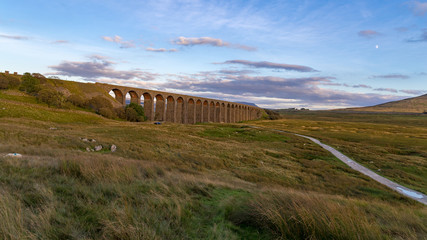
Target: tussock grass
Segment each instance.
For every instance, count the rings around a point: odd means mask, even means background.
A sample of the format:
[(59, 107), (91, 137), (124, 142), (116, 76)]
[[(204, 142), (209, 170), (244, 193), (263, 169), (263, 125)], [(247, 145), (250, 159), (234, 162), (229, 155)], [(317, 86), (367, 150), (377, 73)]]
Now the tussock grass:
[(337, 196), (321, 194), (313, 192), (301, 192), (290, 189), (277, 191), (270, 191), (243, 205), (239, 210), (230, 215), (231, 220), (237, 224), (249, 224), (272, 230), (278, 238), (289, 239), (386, 239), (390, 238), (405, 239), (424, 239), (427, 228), (425, 220), (407, 218), (412, 215), (426, 214), (426, 209), (411, 210), (410, 212), (403, 208), (397, 207), (391, 208), (386, 204), (378, 202), (370, 202)]

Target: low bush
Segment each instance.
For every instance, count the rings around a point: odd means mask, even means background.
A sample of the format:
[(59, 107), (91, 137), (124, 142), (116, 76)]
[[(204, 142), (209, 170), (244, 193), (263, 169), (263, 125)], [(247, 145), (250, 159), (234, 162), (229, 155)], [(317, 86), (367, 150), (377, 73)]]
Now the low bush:
[(129, 103), (131, 104), (127, 105), (125, 111), (126, 115), (126, 119), (129, 121), (135, 121), (139, 122), (146, 121), (146, 119), (143, 107), (141, 105), (133, 103)]
[(116, 117), (116, 116), (115, 112), (112, 109), (104, 107), (99, 109), (99, 114), (103, 116), (104, 117), (109, 118), (111, 119)]
[(78, 107), (85, 108), (88, 106), (88, 101), (80, 95), (72, 94), (67, 99), (67, 101)]
[(126, 119), (126, 115), (125, 108), (121, 107), (117, 107), (119, 108), (115, 108), (114, 111), (118, 118), (122, 119)]
[(92, 98), (88, 101), (88, 106), (97, 113), (99, 113), (99, 110), (102, 108), (106, 108), (113, 109), (112, 103), (106, 98), (101, 96), (96, 96)]
[(22, 77), (21, 80), (22, 80), (19, 90), (23, 91), (29, 94), (36, 94), (40, 89), (40, 81), (39, 79), (34, 77), (29, 73), (25, 73)]
[(19, 78), (11, 75), (1, 74), (0, 75), (0, 89), (3, 89), (14, 88), (18, 86), (19, 86), (20, 82)]
[(37, 98), (38, 100), (47, 104), (49, 105), (47, 106), (61, 107), (63, 107), (62, 106), (64, 102), (64, 98), (62, 94), (56, 90), (52, 88), (42, 88), (37, 94)]
[(125, 111), (126, 116), (126, 120), (133, 122), (137, 122), (138, 120), (138, 115), (136, 111), (132, 108), (126, 108)]
[(9, 84), (9, 82), (7, 78), (2, 75), (0, 75), (0, 89), (7, 89)]

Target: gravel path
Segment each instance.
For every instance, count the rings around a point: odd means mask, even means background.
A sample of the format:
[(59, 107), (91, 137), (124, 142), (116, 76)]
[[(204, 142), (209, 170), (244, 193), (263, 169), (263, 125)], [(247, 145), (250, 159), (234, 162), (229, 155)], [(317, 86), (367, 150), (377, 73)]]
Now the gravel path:
[(377, 174), (371, 170), (361, 165), (330, 146), (322, 143), (318, 140), (314, 138), (303, 135), (293, 133), (274, 129), (270, 129), (278, 132), (290, 133), (310, 140), (319, 145), (323, 148), (330, 152), (340, 160), (353, 169), (360, 172), (365, 175), (386, 186), (399, 193), (426, 205), (427, 205), (427, 196), (424, 194), (414, 190), (405, 187)]

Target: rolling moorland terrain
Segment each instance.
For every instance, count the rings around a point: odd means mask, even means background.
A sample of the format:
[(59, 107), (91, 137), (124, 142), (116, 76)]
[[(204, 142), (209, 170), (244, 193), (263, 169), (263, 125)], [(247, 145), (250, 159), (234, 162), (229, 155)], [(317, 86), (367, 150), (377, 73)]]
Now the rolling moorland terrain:
[[(313, 136), (336, 148), (355, 160), (384, 176), (410, 188), (427, 194), (427, 115), (338, 113), (329, 111), (288, 113), (280, 116), (278, 120), (261, 120), (230, 124), (206, 124), (184, 125), (168, 123), (157, 125), (143, 121), (137, 110), (111, 110), (115, 100), (108, 96), (111, 106), (104, 101), (95, 101), (90, 92), (96, 92), (93, 84), (74, 83), (52, 79), (41, 79), (32, 85), (16, 76), (0, 93), (0, 239), (425, 239), (427, 235), (427, 207), (401, 195), (351, 169), (320, 147), (310, 141), (291, 134), (273, 132), (271, 128)], [(4, 156), (14, 152), (22, 154), (20, 158)], [(86, 151), (100, 145), (104, 148), (99, 151)], [(56, 102), (49, 96), (58, 96), (62, 102)], [(109, 150), (112, 145), (117, 145), (117, 152)], [(260, 126), (264, 129), (255, 129), (248, 126)], [(79, 104), (87, 101), (91, 104)], [(37, 87), (33, 92), (31, 86)]]

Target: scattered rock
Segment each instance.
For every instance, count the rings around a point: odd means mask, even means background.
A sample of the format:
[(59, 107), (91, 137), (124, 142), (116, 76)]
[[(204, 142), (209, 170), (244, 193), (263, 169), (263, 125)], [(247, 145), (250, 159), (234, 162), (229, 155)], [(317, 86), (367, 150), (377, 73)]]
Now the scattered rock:
[(95, 146), (95, 151), (99, 151), (102, 150), (103, 146), (102, 148), (102, 145), (97, 145), (99, 146)]
[(57, 130), (57, 128), (55, 127), (51, 127), (48, 129), (53, 130)]
[(92, 153), (93, 151), (94, 153), (94, 149), (90, 149)]
[(9, 153), (5, 155), (5, 157), (9, 157), (20, 158), (22, 157), (22, 155), (18, 153)]
[(91, 148), (87, 147), (86, 150), (88, 152), (92, 151), (91, 150)]
[(90, 141), (86, 138), (82, 138), (82, 141), (84, 142), (88, 142)]
[(371, 165), (373, 162), (374, 161), (370, 161)]
[(379, 171), (381, 171), (381, 169), (376, 170)]
[(96, 142), (96, 140), (95, 139), (91, 139), (90, 142)]
[(117, 150), (117, 146), (113, 144), (112, 146), (111, 144), (111, 149), (110, 147), (111, 152), (115, 152)]

